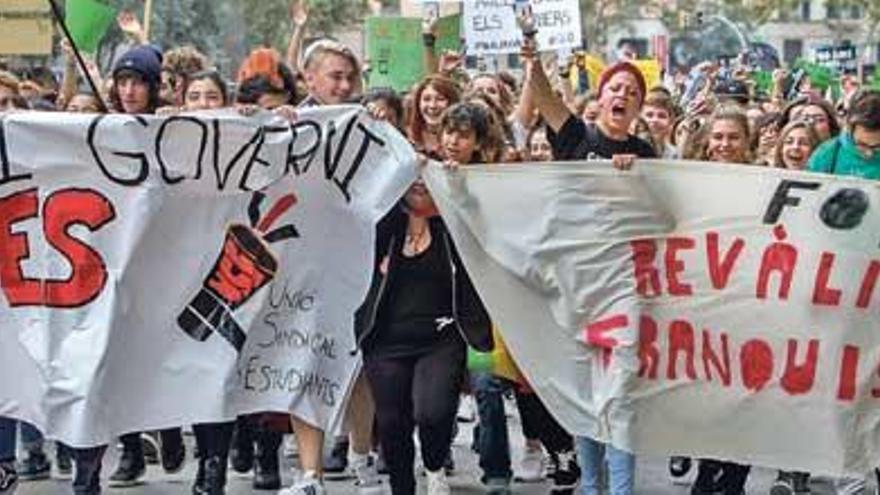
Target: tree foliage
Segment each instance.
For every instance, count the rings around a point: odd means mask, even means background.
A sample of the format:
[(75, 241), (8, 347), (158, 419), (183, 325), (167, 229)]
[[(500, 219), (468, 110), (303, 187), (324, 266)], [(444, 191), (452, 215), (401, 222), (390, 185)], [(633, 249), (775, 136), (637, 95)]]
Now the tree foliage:
[(630, 20), (639, 16), (639, 8), (647, 2), (636, 0), (580, 0), (580, 6), (582, 18), (582, 35), (588, 50), (595, 51), (606, 46), (611, 28), (628, 28)]
[[(271, 46), (284, 51), (292, 29), (289, 14), (290, 0), (153, 0), (152, 6), (150, 41), (165, 49), (190, 44), (210, 56), (216, 65), (226, 71), (231, 71), (242, 57), (251, 49), (258, 46)], [(328, 36), (362, 20), (367, 8), (367, 0), (308, 0), (310, 11), (308, 29), (311, 36)], [(104, 39), (100, 53), (101, 66), (107, 67), (126, 43), (123, 33), (115, 25)], [(129, 10), (135, 13), (142, 19), (144, 0), (103, 0), (119, 10)]]

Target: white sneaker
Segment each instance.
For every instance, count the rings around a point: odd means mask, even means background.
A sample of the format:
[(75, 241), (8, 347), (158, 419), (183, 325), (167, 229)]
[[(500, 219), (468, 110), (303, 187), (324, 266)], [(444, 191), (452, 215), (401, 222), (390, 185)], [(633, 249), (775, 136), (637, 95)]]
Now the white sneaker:
[(544, 478), (545, 460), (543, 450), (540, 446), (527, 446), (521, 459), (517, 470), (515, 474), (515, 480), (528, 483), (541, 482)]
[(442, 468), (436, 471), (430, 471), (426, 470), (427, 482), (427, 495), (450, 495), (451, 492), (445, 469)]
[(477, 417), (477, 408), (475, 400), (472, 395), (462, 395), (460, 399), (457, 415), (457, 420), (460, 422), (470, 423), (476, 421)]
[(370, 454), (364, 455), (350, 454), (351, 463), (350, 468), (356, 478), (355, 484), (359, 495), (378, 495), (384, 493), (382, 482), (376, 467), (374, 458)]
[(320, 481), (314, 478), (304, 478), (290, 487), (280, 490), (276, 495), (325, 495), (325, 491), (323, 486)]

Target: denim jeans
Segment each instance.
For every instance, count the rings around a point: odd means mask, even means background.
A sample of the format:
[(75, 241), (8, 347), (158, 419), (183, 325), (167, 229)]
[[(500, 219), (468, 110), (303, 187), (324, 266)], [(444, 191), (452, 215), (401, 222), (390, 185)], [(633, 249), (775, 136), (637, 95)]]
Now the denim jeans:
[(479, 464), (483, 471), (483, 482), (493, 479), (510, 479), (512, 475), (508, 431), (503, 396), (504, 392), (510, 387), (510, 383), (506, 380), (485, 372), (473, 372), (471, 376), (472, 386), (476, 400), (479, 418), (479, 432), (477, 440), (477, 445), (479, 456)]
[(607, 494), (612, 495), (632, 495), (634, 491), (635, 467), (635, 456), (630, 453), (586, 437), (577, 437), (575, 441), (576, 445), (578, 460), (582, 472), (580, 495), (597, 495), (604, 492), (601, 485), (601, 475), (603, 463), (607, 461), (609, 480)]
[(0, 417), (0, 462), (6, 462), (15, 460), (16, 456), (17, 438), (17, 428), (20, 424), (23, 448), (28, 452), (42, 452), (44, 440), (42, 434), (33, 425), (13, 419), (4, 417)]

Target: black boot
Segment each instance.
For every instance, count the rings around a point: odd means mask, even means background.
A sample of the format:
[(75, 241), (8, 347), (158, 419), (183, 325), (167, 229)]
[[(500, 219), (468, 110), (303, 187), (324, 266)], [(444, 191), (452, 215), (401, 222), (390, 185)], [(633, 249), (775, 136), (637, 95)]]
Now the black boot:
[(259, 490), (278, 490), (281, 486), (281, 481), (278, 454), (278, 450), (282, 441), (283, 435), (269, 430), (262, 426), (256, 431), (256, 456), (254, 470), (253, 488)]
[(121, 437), (123, 445), (123, 450), (116, 470), (109, 479), (111, 487), (126, 487), (139, 484), (146, 472), (146, 466), (143, 449), (139, 433), (125, 435)]
[(235, 424), (231, 443), (230, 458), (232, 468), (237, 472), (241, 473), (245, 473), (251, 470), (254, 465), (254, 434), (252, 424), (249, 418), (245, 417), (240, 417)]
[(159, 432), (161, 459), (161, 464), (165, 472), (171, 474), (179, 472), (183, 468), (186, 457), (186, 452), (181, 429), (179, 428), (173, 428), (171, 429), (162, 430)]
[(225, 495), (226, 473), (226, 459), (219, 456), (202, 456), (199, 460), (195, 483), (192, 490), (193, 495)]

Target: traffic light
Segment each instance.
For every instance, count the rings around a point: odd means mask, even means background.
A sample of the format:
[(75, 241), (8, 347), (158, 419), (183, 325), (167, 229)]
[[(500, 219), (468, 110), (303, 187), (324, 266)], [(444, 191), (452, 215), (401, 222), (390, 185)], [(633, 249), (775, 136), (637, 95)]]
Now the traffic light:
[(695, 15), (696, 19), (696, 23), (698, 27), (702, 26), (704, 21), (704, 12), (702, 11), (697, 11)]

